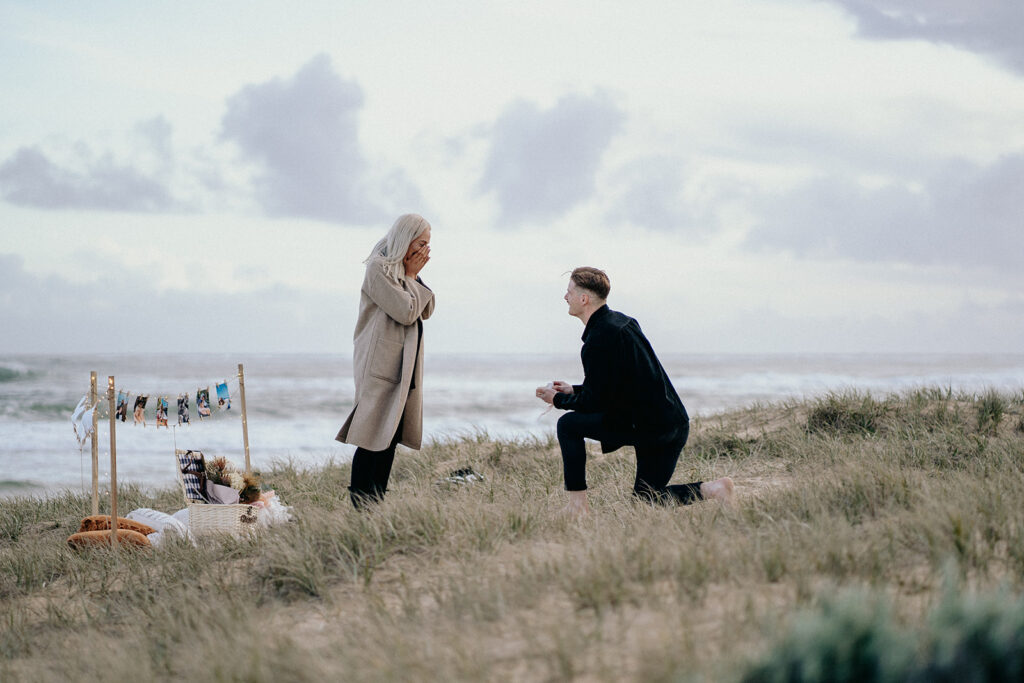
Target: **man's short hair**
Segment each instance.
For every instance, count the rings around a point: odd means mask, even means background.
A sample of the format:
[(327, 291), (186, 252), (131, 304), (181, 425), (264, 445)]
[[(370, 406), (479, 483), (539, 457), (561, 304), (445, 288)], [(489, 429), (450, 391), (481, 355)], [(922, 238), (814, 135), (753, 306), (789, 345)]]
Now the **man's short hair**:
[(610, 281), (606, 273), (599, 269), (592, 267), (578, 267), (573, 270), (570, 277), (571, 281), (579, 288), (585, 289), (591, 292), (601, 300), (606, 300), (610, 292)]

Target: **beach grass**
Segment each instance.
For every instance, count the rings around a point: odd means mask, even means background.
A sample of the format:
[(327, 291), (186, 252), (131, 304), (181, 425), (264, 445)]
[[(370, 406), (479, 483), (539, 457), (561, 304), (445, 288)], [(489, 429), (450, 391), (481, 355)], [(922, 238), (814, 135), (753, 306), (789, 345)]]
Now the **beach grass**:
[[(16, 498), (0, 502), (0, 681), (121, 680), (312, 681), (506, 680), (675, 681), (953, 680), (969, 667), (1011, 676), (1024, 646), (1024, 396), (927, 388), (885, 398), (852, 392), (754, 407), (695, 421), (674, 480), (707, 480), (727, 475), (737, 484), (734, 505), (706, 502), (684, 507), (652, 507), (629, 496), (635, 465), (630, 447), (608, 455), (589, 450), (590, 516), (574, 521), (558, 514), (565, 502), (557, 443), (548, 439), (495, 440), (480, 432), (398, 452), (388, 498), (369, 512), (356, 513), (348, 503), (348, 465), (308, 468), (284, 461), (262, 477), (293, 510), (294, 520), (252, 538), (170, 542), (153, 549), (71, 551), (64, 542), (90, 510), (87, 498), (72, 492), (44, 499)], [(183, 506), (177, 489), (149, 492), (127, 484), (119, 489), (120, 510), (148, 507), (171, 512)], [(447, 473), (468, 466), (485, 477), (471, 485), (442, 482)]]

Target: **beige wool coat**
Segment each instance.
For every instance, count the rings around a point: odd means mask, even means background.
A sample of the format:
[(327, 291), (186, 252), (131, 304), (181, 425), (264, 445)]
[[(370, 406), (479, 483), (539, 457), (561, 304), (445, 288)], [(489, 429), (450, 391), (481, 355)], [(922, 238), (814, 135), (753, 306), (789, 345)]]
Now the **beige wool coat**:
[(400, 443), (410, 448), (420, 449), (422, 439), (422, 386), (423, 344), (419, 337), (417, 319), (429, 319), (434, 309), (434, 293), (421, 281), (401, 276), (396, 278), (387, 276), (379, 258), (368, 262), (361, 292), (359, 312), (354, 335), (354, 353), (355, 405), (337, 435), (335, 440), (375, 451), (384, 450), (389, 446), (404, 412), (404, 419)]

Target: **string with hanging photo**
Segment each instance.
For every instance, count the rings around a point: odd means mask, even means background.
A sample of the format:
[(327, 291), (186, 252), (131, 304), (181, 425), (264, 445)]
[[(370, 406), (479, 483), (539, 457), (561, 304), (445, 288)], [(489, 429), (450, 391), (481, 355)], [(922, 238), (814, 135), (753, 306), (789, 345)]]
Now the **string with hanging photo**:
[[(178, 425), (191, 424), (194, 415), (198, 415), (201, 421), (218, 417), (222, 414), (233, 415), (233, 400), (238, 393), (239, 379), (236, 375), (221, 381), (215, 381), (212, 393), (209, 385), (196, 389), (194, 397), (191, 391), (179, 392), (159, 392), (139, 393), (123, 388), (117, 389), (114, 410), (117, 419), (128, 425), (129, 414), (132, 418), (131, 424), (147, 426), (149, 417), (153, 417), (157, 427), (170, 428), (175, 421)], [(108, 402), (96, 400), (87, 407), (94, 411), (97, 419), (109, 418)], [(85, 396), (73, 413), (73, 420), (78, 420), (82, 417), (80, 409), (88, 402)], [(169, 412), (177, 408), (177, 421)], [(193, 398), (196, 405), (193, 413)]]

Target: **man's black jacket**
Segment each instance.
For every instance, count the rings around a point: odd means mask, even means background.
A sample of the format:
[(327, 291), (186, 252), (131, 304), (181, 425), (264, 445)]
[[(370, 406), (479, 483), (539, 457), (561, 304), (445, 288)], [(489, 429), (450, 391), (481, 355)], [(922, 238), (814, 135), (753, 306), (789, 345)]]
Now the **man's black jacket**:
[(581, 352), (584, 374), (584, 383), (574, 387), (574, 394), (555, 394), (554, 404), (557, 408), (587, 413), (604, 413), (604, 426), (623, 435), (616, 441), (602, 441), (602, 450), (607, 453), (627, 443), (663, 444), (673, 441), (688, 424), (687, 412), (664, 369), (636, 320), (604, 305), (592, 314), (582, 335), (583, 345)]

